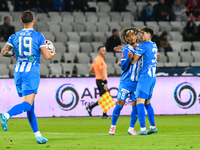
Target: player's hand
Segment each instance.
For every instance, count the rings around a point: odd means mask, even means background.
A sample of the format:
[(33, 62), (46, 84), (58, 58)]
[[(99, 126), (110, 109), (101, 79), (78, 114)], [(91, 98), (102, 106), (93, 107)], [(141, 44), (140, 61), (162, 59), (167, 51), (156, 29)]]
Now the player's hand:
[(108, 87), (107, 84), (104, 84), (104, 90), (107, 91), (108, 91)]
[(15, 58), (16, 58), (16, 54), (12, 57)]
[(121, 66), (121, 61), (120, 59), (117, 63), (118, 66)]
[(157, 60), (159, 61), (161, 58), (161, 56), (158, 52), (157, 54)]
[(133, 58), (133, 54), (130, 50), (129, 52), (128, 54), (128, 58), (131, 58), (129, 59)]
[(121, 47), (123, 46), (119, 45), (113, 48), (115, 52), (121, 52), (123, 48)]

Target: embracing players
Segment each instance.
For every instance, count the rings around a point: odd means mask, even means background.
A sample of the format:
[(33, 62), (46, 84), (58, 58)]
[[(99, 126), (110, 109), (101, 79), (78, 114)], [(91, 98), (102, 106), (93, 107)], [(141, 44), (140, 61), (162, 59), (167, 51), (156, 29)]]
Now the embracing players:
[(40, 80), (40, 53), (42, 52), (43, 57), (46, 59), (52, 59), (55, 55), (55, 47), (52, 53), (46, 48), (45, 41), (45, 37), (40, 33), (35, 31), (33, 28), (35, 22), (32, 15), (31, 11), (24, 11), (21, 16), (21, 21), (24, 26), (24, 29), (10, 36), (7, 42), (1, 52), (1, 55), (9, 57), (13, 56), (16, 57), (16, 63), (14, 72), (14, 76), (16, 87), (19, 97), (22, 97), (22, 103), (18, 104), (13, 107), (6, 113), (0, 115), (1, 126), (4, 131), (7, 131), (7, 123), (8, 119), (15, 115), (20, 114), (27, 111), (27, 117), (34, 133), (36, 138), (37, 143), (43, 144), (49, 141), (43, 137), (40, 132), (38, 128), (36, 117), (34, 111), (34, 100), (37, 93)]
[(129, 64), (130, 60), (132, 60), (128, 57), (132, 57), (135, 53), (138, 45), (138, 35), (139, 29), (134, 27), (129, 27), (131, 28), (125, 27), (121, 32), (120, 38), (126, 43), (128, 43), (121, 53), (121, 64), (118, 62), (123, 72), (121, 75), (120, 79), (120, 83), (118, 91), (117, 100), (117, 104), (113, 110), (111, 127), (109, 131), (109, 134), (114, 135), (118, 118), (128, 96), (129, 94), (132, 101), (132, 108), (130, 126), (127, 132), (132, 135), (134, 135), (137, 133), (134, 129), (135, 123), (137, 120), (137, 114), (136, 101), (134, 92), (136, 91), (137, 82), (139, 74), (140, 68), (140, 62), (137, 62), (132, 65)]

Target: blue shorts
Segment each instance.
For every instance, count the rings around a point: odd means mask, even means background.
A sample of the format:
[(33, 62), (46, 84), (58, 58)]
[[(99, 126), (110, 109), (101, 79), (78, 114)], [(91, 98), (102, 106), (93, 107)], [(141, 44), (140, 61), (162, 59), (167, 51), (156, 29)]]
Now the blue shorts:
[(33, 93), (37, 93), (37, 92), (39, 85), (40, 79), (40, 75), (38, 73), (24, 72), (18, 72), (16, 73), (15, 71), (14, 76), (16, 87), (19, 97), (21, 97), (32, 94)]
[(156, 77), (147, 77), (145, 78), (139, 78), (136, 91), (136, 98), (138, 98), (151, 99), (152, 97), (153, 89), (155, 85), (156, 81)]
[(130, 93), (130, 100), (135, 101), (136, 101), (135, 94), (137, 83), (138, 82), (134, 82), (129, 80), (123, 80), (125, 81), (120, 81), (120, 83), (118, 91), (117, 99), (123, 101), (125, 101), (127, 98)]

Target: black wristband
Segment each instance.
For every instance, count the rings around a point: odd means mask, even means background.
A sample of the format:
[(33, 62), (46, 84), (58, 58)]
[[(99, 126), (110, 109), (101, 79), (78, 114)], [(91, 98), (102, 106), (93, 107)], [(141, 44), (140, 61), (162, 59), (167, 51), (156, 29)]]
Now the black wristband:
[(104, 80), (103, 83), (106, 84), (107, 84), (107, 80)]

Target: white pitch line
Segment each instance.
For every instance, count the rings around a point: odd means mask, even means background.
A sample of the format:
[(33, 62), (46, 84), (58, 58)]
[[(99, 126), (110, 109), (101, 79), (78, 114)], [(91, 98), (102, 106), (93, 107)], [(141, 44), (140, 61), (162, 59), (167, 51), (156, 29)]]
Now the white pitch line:
[[(81, 134), (86, 135), (84, 134), (97, 135), (110, 135), (107, 133), (63, 133), (49, 132), (44, 132), (41, 134), (53, 134), (51, 135), (55, 134), (60, 135), (64, 135), (79, 134), (80, 135)], [(1, 133), (12, 134), (34, 134), (30, 132), (0, 132), (1, 135)], [(173, 135), (159, 134), (154, 134), (152, 135), (159, 136), (174, 136), (175, 137), (180, 135)], [(185, 136), (190, 137), (188, 136), (192, 137), (195, 136), (193, 137), (198, 136), (200, 136), (200, 135), (182, 135), (180, 136)], [(124, 133), (116, 133), (116, 135), (124, 135), (127, 133), (122, 134)]]

